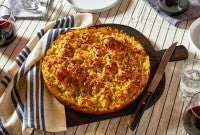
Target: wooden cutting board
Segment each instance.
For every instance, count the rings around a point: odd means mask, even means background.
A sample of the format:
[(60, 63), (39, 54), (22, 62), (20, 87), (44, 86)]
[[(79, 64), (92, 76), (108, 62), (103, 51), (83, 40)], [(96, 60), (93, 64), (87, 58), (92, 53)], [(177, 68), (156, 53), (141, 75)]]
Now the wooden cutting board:
[[(136, 40), (140, 42), (144, 47), (148, 55), (150, 56), (151, 72), (149, 81), (145, 89), (139, 98), (131, 104), (125, 108), (119, 111), (112, 113), (97, 115), (86, 114), (74, 111), (70, 109), (66, 108), (67, 123), (68, 127), (89, 123), (102, 120), (123, 116), (131, 114), (134, 108), (139, 102), (141, 97), (148, 87), (148, 86), (151, 81), (154, 74), (163, 55), (165, 51), (165, 50), (156, 51), (147, 38), (141, 33), (135, 29), (131, 27), (119, 24), (100, 24), (102, 25), (97, 25), (94, 27), (105, 27), (109, 26), (113, 28), (118, 28), (116, 29), (122, 30), (131, 36), (134, 36)], [(186, 48), (182, 45), (178, 46), (177, 46), (170, 60), (171, 61), (175, 61), (184, 60), (188, 58), (188, 52)], [(151, 106), (159, 99), (163, 92), (165, 87), (165, 74), (164, 74), (157, 88), (149, 105), (149, 107)]]

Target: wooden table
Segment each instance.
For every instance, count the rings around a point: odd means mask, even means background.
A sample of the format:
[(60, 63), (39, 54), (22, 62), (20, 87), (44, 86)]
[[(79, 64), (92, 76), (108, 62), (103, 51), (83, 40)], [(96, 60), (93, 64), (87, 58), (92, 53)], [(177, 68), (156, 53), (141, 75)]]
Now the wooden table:
[[(182, 120), (182, 115), (184, 108), (185, 104), (180, 100), (178, 94), (179, 90), (179, 86), (180, 76), (182, 68), (184, 61), (179, 61), (175, 62), (170, 62), (166, 69), (166, 80), (165, 89), (162, 95), (158, 101), (153, 106), (146, 110), (137, 128), (132, 132), (127, 126), (127, 121), (130, 116), (126, 116), (109, 119), (104, 120), (78, 126), (69, 127), (67, 131), (62, 133), (52, 133), (46, 132), (43, 134), (52, 135), (50, 134), (61, 135), (71, 135), (73, 134), (80, 135), (84, 134), (89, 135), (101, 135), (105, 134), (110, 135), (115, 134), (122, 135), (124, 134), (129, 135), (165, 135), (182, 135), (186, 134), (183, 127)], [(118, 4), (113, 8), (107, 11), (93, 14), (95, 24), (114, 23), (127, 25), (136, 29), (145, 35), (150, 41), (156, 50), (167, 49), (171, 43), (178, 41), (178, 45), (182, 44), (188, 49), (189, 53), (189, 58), (199, 57), (199, 55), (193, 47), (189, 42), (188, 37), (188, 29), (191, 24), (193, 20), (186, 22), (182, 23), (176, 27), (172, 25), (159, 16), (151, 7), (147, 5), (141, 0), (120, 0)], [(74, 10), (68, 6), (65, 0), (52, 0), (49, 8), (47, 18), (43, 19), (17, 19), (18, 35), (15, 41), (9, 46), (4, 48), (0, 48), (0, 79), (4, 76), (9, 66), (17, 56), (22, 49), (29, 40), (42, 28), (48, 23), (59, 18), (69, 15), (73, 15), (79, 13)], [(0, 2), (3, 3), (4, 0)]]

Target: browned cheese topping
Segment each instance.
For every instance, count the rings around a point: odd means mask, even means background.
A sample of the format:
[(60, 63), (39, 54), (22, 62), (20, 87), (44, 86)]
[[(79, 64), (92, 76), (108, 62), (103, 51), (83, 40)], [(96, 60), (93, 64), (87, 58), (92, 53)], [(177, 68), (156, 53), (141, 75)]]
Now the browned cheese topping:
[(104, 27), (96, 28), (94, 27), (84, 28), (85, 29), (72, 30), (64, 34), (61, 34), (52, 44), (43, 60), (42, 69), (44, 80), (50, 92), (63, 104), (75, 110), (88, 113), (98, 114), (116, 111), (126, 106), (132, 102), (140, 95), (148, 81), (150, 72), (150, 66), (149, 57), (146, 53), (142, 45), (133, 38), (129, 36), (122, 31), (108, 27)]

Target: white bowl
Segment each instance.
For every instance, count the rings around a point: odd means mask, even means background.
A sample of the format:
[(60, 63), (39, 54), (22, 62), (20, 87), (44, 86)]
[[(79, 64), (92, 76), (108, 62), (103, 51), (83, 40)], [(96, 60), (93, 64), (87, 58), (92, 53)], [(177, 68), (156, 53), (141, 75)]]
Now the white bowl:
[(189, 39), (191, 44), (200, 50), (200, 18), (199, 18), (195, 20), (191, 25), (189, 29)]

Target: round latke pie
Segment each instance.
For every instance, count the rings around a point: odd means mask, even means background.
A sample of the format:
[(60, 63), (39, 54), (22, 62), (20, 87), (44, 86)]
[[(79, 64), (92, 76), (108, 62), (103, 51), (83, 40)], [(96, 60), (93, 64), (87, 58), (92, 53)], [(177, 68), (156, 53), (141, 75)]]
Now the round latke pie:
[(45, 83), (50, 93), (59, 101), (63, 104), (72, 109), (81, 112), (93, 114), (100, 114), (112, 112), (122, 109), (132, 102), (141, 94), (147, 83), (150, 75), (150, 62), (149, 57), (141, 44), (132, 37), (120, 30), (109, 27), (89, 27), (87, 28), (70, 30), (70, 31), (60, 35), (58, 37), (51, 45), (42, 61), (42, 72)]

